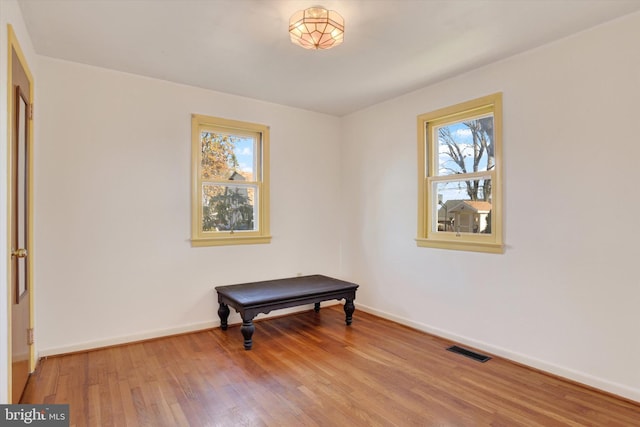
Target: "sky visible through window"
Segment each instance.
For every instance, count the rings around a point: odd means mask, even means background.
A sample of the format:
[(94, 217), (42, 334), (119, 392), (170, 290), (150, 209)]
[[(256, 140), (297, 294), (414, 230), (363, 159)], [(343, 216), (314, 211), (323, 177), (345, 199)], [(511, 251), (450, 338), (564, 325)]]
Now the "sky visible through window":
[(246, 137), (241, 137), (236, 140), (234, 153), (235, 152), (238, 162), (240, 171), (248, 173), (253, 174), (254, 166), (254, 139)]

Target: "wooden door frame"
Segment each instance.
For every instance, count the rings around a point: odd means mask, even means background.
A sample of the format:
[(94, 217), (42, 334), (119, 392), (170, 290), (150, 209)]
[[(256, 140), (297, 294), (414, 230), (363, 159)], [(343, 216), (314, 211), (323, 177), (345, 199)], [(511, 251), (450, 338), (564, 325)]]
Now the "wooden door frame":
[[(7, 47), (8, 62), (7, 87), (7, 140), (8, 144), (7, 169), (7, 231), (11, 230), (11, 224), (13, 213), (11, 197), (13, 182), (12, 176), (13, 136), (14, 128), (12, 118), (15, 108), (14, 97), (15, 91), (12, 86), (13, 74), (12, 70), (13, 64), (13, 56), (11, 52), (15, 51), (18, 59), (22, 66), (29, 81), (29, 104), (33, 106), (34, 86), (34, 79), (12, 26), (7, 24), (7, 36), (8, 40)], [(34, 314), (34, 282), (33, 278), (34, 262), (33, 205), (33, 162), (33, 120), (28, 120), (27, 159), (27, 244), (29, 251), (26, 261), (27, 265), (27, 289), (29, 289), (29, 327), (33, 329), (35, 325)], [(11, 262), (11, 233), (8, 233), (6, 245), (7, 249), (7, 316), (8, 340), (7, 344), (8, 354), (8, 401), (12, 402), (12, 327), (11, 314), (13, 301), (12, 297)], [(33, 372), (36, 366), (35, 345), (31, 344), (29, 352), (29, 372)]]

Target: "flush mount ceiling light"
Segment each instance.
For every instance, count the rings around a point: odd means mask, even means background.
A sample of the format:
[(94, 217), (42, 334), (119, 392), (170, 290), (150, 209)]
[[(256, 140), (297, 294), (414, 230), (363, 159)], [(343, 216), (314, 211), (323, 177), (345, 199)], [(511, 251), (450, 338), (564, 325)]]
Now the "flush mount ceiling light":
[(344, 19), (337, 12), (319, 7), (312, 7), (295, 13), (290, 17), (289, 27), (290, 37), (292, 42), (306, 49), (329, 49), (343, 43), (344, 23)]

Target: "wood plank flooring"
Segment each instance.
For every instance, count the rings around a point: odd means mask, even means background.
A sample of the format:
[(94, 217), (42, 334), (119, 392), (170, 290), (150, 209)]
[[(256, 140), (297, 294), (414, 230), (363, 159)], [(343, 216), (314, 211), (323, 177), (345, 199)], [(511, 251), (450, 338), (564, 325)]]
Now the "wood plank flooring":
[(244, 351), (238, 324), (225, 331), (216, 329), (42, 360), (29, 382), (22, 403), (70, 403), (71, 426), (444, 426), (640, 426), (640, 406), (497, 358), (481, 363), (447, 351), (450, 342), (356, 310), (352, 327), (346, 327), (341, 306), (332, 306), (315, 313), (311, 311), (257, 322), (252, 351)]

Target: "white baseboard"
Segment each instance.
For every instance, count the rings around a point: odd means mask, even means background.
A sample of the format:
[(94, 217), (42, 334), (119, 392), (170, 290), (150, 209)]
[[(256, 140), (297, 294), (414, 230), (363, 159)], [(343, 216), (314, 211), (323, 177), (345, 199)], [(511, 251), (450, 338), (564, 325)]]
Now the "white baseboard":
[[(38, 349), (38, 358), (46, 357), (96, 349), (151, 339), (160, 338), (173, 335), (220, 327), (220, 320), (217, 318), (214, 320), (183, 325), (178, 327), (154, 330), (128, 335), (92, 341), (88, 341), (64, 346)], [(267, 315), (263, 314), (257, 315), (253, 320), (265, 319), (271, 317), (280, 316), (313, 309), (313, 304), (285, 309), (275, 310)], [(230, 314), (228, 321), (229, 325), (233, 325), (242, 323), (242, 319), (238, 313), (234, 312)], [(331, 302), (323, 302), (321, 306), (326, 307), (334, 304)]]
[[(355, 309), (365, 312), (441, 337), (469, 346), (518, 363), (574, 381), (635, 401), (640, 403), (640, 390), (636, 389), (564, 367), (556, 365), (480, 341), (417, 322), (363, 305), (359, 303)], [(221, 322), (217, 318), (214, 320), (189, 324), (178, 327), (155, 330), (129, 335), (79, 343), (65, 346), (39, 349), (38, 354), (39, 358), (95, 349), (140, 341), (219, 327)], [(259, 314), (255, 320), (291, 314), (312, 309), (312, 305), (296, 307), (273, 311), (267, 315)], [(232, 325), (241, 323), (240, 315), (234, 312), (230, 314), (228, 322)], [(339, 304), (336, 300), (321, 303), (323, 307)]]
[(503, 358), (561, 377), (640, 403), (640, 390), (600, 378), (566, 367), (560, 366), (500, 347), (433, 327), (366, 306), (358, 304), (357, 309), (410, 327), (433, 335), (448, 339)]
[(208, 329), (220, 326), (220, 321), (216, 320), (185, 325), (179, 327), (147, 331), (135, 334), (78, 343), (64, 346), (39, 349), (38, 354), (39, 358), (59, 355), (98, 349), (100, 348), (124, 344), (151, 339)]

